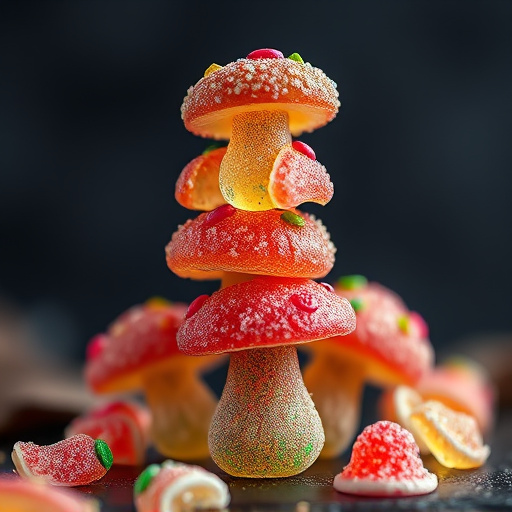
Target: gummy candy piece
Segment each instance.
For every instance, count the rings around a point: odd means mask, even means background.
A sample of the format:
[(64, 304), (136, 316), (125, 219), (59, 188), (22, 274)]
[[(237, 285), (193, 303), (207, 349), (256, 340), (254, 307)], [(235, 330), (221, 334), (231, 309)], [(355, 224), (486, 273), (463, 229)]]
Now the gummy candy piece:
[(13, 447), (12, 458), (18, 474), (23, 477), (36, 479), (40, 478), (50, 484), (62, 486), (75, 486), (86, 485), (103, 477), (112, 465), (112, 454), (107, 444), (101, 440), (96, 440), (86, 434), (78, 434), (59, 442), (46, 446), (40, 446), (34, 443), (18, 441)]
[(220, 478), (199, 466), (185, 464), (167, 460), (160, 465), (154, 464), (145, 469), (137, 479), (134, 486), (134, 496), (137, 512), (172, 512), (186, 510), (194, 510), (207, 509), (212, 510), (225, 509), (231, 500), (228, 487)]
[(490, 453), (490, 448), (483, 444), (482, 438), (474, 418), (464, 413), (454, 411), (437, 401), (429, 400), (416, 407), (410, 417), (412, 422), (435, 458), (443, 465), (450, 468), (463, 469), (476, 468), (484, 464)]
[(295, 61), (300, 63), (304, 63), (304, 61), (302, 57), (298, 53), (294, 52), (288, 58)]
[[(248, 274), (317, 278), (324, 276), (333, 268), (335, 249), (324, 226), (311, 215), (300, 212), (269, 210), (262, 212), (249, 212), (235, 209), (229, 205), (224, 205), (211, 212), (202, 214), (193, 220), (189, 220), (174, 233), (171, 241), (166, 248), (167, 264), (172, 271), (181, 277), (197, 279), (218, 279), (222, 277), (222, 272), (237, 272)], [(218, 210), (224, 213), (231, 208), (234, 213), (228, 216), (218, 214)], [(218, 219), (220, 215), (222, 220), (212, 224), (212, 217)]]
[(62, 489), (45, 485), (41, 482), (24, 479), (13, 475), (2, 475), (0, 478), (0, 510), (8, 512), (99, 512), (99, 506), (96, 500), (86, 497), (82, 493), (68, 489)]
[(323, 205), (328, 204), (334, 193), (334, 187), (324, 166), (307, 155), (290, 146), (285, 146), (279, 153), (274, 163), (269, 179), (268, 191), (271, 200), (275, 207), (287, 209), (295, 207), (305, 202), (313, 202)]
[(100, 438), (106, 441), (112, 452), (115, 464), (122, 465), (139, 465), (143, 463), (145, 458), (145, 452), (149, 442), (150, 415), (148, 410), (144, 407), (131, 402), (116, 401), (90, 411), (87, 415), (74, 419), (66, 429), (65, 434), (67, 438), (80, 433), (89, 435), (94, 438)]
[(283, 53), (278, 50), (267, 48), (263, 48), (265, 49), (260, 49), (252, 51), (247, 57), (249, 59), (260, 59), (269, 58), (273, 59), (280, 58), (284, 58)]
[(437, 477), (426, 470), (419, 455), (419, 451), (412, 434), (395, 423), (387, 421), (380, 421), (365, 428), (354, 444), (350, 461), (343, 471), (335, 477), (333, 485), (336, 490), (345, 493), (366, 496), (405, 496), (426, 494), (435, 490), (438, 484)]
[(215, 63), (213, 63), (205, 70), (204, 75), (204, 77), (206, 77), (222, 68), (223, 67)]
[(296, 140), (292, 143), (292, 148), (301, 153), (313, 160), (316, 160), (316, 155), (313, 149), (308, 145), (303, 142)]
[(219, 171), (221, 162), (226, 152), (227, 147), (220, 147), (207, 152), (197, 157), (187, 164), (181, 173), (177, 181), (175, 191), (175, 198), (180, 205), (188, 209), (209, 211), (225, 203), (219, 187)]
[(354, 290), (361, 289), (367, 286), (368, 282), (367, 278), (362, 275), (355, 274), (353, 275), (349, 275), (343, 276), (338, 279), (337, 284), (341, 290)]

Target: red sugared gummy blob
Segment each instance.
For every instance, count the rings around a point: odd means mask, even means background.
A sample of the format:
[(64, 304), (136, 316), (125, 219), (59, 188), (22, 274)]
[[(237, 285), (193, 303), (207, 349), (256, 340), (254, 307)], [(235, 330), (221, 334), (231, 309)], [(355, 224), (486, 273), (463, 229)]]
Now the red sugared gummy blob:
[(247, 59), (253, 59), (274, 58), (285, 58), (282, 52), (278, 50), (267, 48), (261, 49), (255, 50), (247, 55)]
[(99, 356), (103, 349), (105, 342), (105, 336), (102, 334), (98, 334), (91, 340), (87, 346), (86, 353), (86, 359), (91, 360)]
[(225, 204), (220, 206), (208, 213), (206, 219), (205, 223), (208, 227), (216, 224), (220, 222), (226, 218), (230, 217), (235, 214), (237, 210), (231, 204)]
[(313, 149), (308, 145), (300, 141), (297, 140), (292, 143), (292, 147), (309, 158), (313, 160), (316, 160), (316, 155)]

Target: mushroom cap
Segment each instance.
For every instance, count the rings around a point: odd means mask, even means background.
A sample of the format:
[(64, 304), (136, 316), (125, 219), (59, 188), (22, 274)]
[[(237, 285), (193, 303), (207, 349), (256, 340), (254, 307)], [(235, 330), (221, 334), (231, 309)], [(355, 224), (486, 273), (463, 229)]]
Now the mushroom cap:
[(217, 139), (229, 139), (231, 135), (233, 117), (243, 112), (267, 110), (279, 110), (288, 112), (290, 132), (294, 135), (312, 131), (326, 124), (334, 118), (340, 106), (336, 84), (326, 76), (323, 71), (310, 65), (287, 58), (270, 58), (252, 59), (244, 58), (228, 64), (200, 79), (195, 86), (190, 87), (181, 108), (183, 120), (187, 129), (196, 135)]
[(178, 328), (184, 317), (187, 305), (178, 303), (171, 304), (163, 301), (149, 301), (145, 304), (134, 306), (125, 312), (111, 324), (106, 334), (97, 336), (90, 341), (91, 348), (85, 367), (85, 378), (88, 385), (95, 393), (130, 391), (141, 389), (145, 372), (164, 369), (173, 365), (198, 364), (200, 360), (186, 358), (180, 353), (176, 343), (176, 335)]
[(426, 325), (419, 315), (411, 312), (397, 294), (382, 285), (373, 282), (351, 289), (343, 288), (339, 284), (335, 286), (336, 293), (350, 300), (356, 310), (357, 326), (356, 330), (343, 338), (336, 338), (316, 345), (315, 350), (328, 350), (336, 357), (352, 360), (365, 367), (367, 380), (381, 386), (404, 384), (411, 385), (418, 381), (432, 366), (434, 357), (433, 350), (429, 340)]
[(417, 446), (411, 433), (397, 424), (389, 421), (380, 421), (365, 428), (354, 444), (349, 464), (334, 478), (334, 489), (344, 493), (367, 496), (402, 496), (426, 494), (434, 491), (438, 484), (437, 477), (424, 468)]
[(323, 285), (307, 279), (295, 278), (257, 277), (252, 280), (230, 286), (214, 293), (191, 312), (180, 327), (177, 338), (180, 349), (185, 353), (193, 355), (217, 354), (253, 348), (271, 347), (304, 343), (351, 332), (355, 327), (355, 315), (348, 301), (338, 296)]
[[(323, 224), (312, 215), (296, 211), (284, 213), (280, 210), (272, 210), (253, 212), (235, 209), (228, 204), (208, 213), (203, 213), (193, 220), (189, 220), (174, 233), (171, 241), (166, 248), (166, 257), (169, 268), (180, 277), (196, 279), (220, 279), (222, 271), (275, 276), (317, 278), (325, 276), (332, 268), (334, 261), (335, 248)], [(303, 224), (302, 227), (289, 222), (288, 217)], [(219, 215), (224, 209), (229, 209), (229, 216)]]

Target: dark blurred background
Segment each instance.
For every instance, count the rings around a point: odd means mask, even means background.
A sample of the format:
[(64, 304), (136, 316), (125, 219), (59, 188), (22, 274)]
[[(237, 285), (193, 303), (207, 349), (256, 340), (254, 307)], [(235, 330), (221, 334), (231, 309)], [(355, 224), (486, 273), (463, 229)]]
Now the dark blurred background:
[(183, 166), (209, 144), (184, 130), (179, 109), (187, 88), (196, 82), (211, 63), (225, 64), (262, 47), (274, 47), (288, 55), (296, 51), (338, 83), (342, 108), (335, 122), (300, 139), (310, 144), (331, 175), (337, 193), (327, 207), (306, 206), (325, 222), (339, 251), (330, 280), (347, 273), (361, 273), (394, 289), (429, 322), (433, 346), (442, 351), (452, 342), (473, 334), (512, 331), (512, 200), (512, 1), (408, 1), (266, 2), (107, 1), (1, 2), (0, 12), (0, 297), (29, 321), (45, 348), (57, 355), (78, 362), (83, 358), (86, 342), (126, 308), (156, 295), (187, 302), (216, 288), (216, 283), (183, 281), (172, 274), (165, 265), (164, 248), (178, 224), (197, 214), (181, 208), (174, 200), (174, 184)]

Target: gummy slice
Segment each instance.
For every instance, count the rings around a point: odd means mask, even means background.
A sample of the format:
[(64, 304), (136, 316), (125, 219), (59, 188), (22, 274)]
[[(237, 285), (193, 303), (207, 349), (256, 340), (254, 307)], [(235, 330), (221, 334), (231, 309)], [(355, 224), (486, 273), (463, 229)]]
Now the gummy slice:
[(309, 156), (291, 146), (285, 146), (279, 153), (276, 159), (271, 173), (270, 173), (268, 189), (271, 201), (278, 208), (293, 208), (305, 202), (313, 202), (324, 205), (330, 201), (334, 193), (334, 187), (324, 166)]
[(490, 453), (490, 447), (484, 444), (474, 418), (464, 413), (454, 411), (438, 401), (430, 400), (416, 407), (411, 416), (412, 422), (436, 459), (443, 465), (450, 468), (463, 469), (476, 468), (484, 464)]
[(341, 492), (366, 496), (400, 496), (426, 494), (432, 492), (437, 486), (437, 477), (426, 470), (420, 457), (418, 448), (411, 433), (395, 423), (387, 421), (380, 421), (365, 428), (354, 444), (350, 461), (343, 471), (334, 478), (334, 488)]
[(217, 476), (201, 467), (167, 460), (160, 465), (154, 464), (145, 469), (136, 480), (134, 487), (134, 496), (137, 512), (169, 512), (185, 510), (216, 509), (225, 509), (231, 500), (227, 485)]
[(75, 486), (86, 485), (103, 477), (112, 465), (112, 455), (106, 443), (100, 440), (96, 440), (86, 434), (78, 434), (69, 438), (51, 445), (41, 446), (31, 442), (24, 442), (18, 441), (13, 447), (12, 458), (17, 471), (22, 477), (40, 479), (54, 485), (65, 486)]

